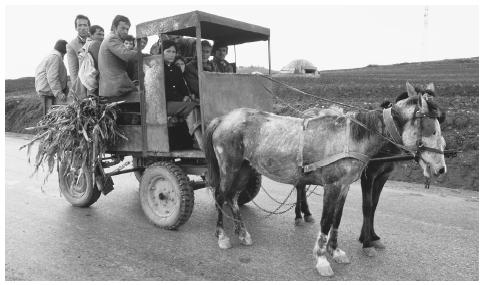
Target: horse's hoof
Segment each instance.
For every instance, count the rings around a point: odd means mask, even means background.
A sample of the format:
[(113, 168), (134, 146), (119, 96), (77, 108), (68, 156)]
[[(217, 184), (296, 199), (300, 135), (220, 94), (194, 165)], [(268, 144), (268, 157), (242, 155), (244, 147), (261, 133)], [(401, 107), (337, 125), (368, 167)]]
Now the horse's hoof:
[(329, 277), (334, 275), (334, 273), (330, 266), (329, 262), (324, 258), (320, 258), (319, 256), (317, 263), (316, 268), (318, 272), (321, 276)]
[(336, 263), (342, 263), (347, 264), (345, 263), (350, 263), (350, 261), (345, 252), (338, 248), (333, 252), (333, 258)]
[(386, 248), (384, 244), (379, 240), (374, 240), (376, 241), (372, 241), (369, 243), (371, 247), (373, 247), (378, 250), (382, 250)]
[(310, 223), (314, 223), (315, 221), (313, 217), (311, 216), (313, 215), (307, 215), (309, 216), (304, 216), (304, 218), (305, 222)]
[(299, 226), (302, 225), (302, 218), (296, 218), (295, 221), (295, 226)]
[(375, 257), (376, 255), (376, 251), (374, 247), (366, 247), (368, 248), (363, 248), (363, 251), (364, 255), (365, 255), (369, 257)]
[(223, 237), (219, 238), (218, 243), (218, 244), (221, 250), (222, 249), (228, 249), (232, 247), (231, 243), (229, 238), (225, 236), (226, 237)]
[(239, 237), (240, 241), (241, 244), (244, 245), (249, 246), (253, 244), (253, 241), (249, 233), (247, 231), (243, 237), (241, 236)]

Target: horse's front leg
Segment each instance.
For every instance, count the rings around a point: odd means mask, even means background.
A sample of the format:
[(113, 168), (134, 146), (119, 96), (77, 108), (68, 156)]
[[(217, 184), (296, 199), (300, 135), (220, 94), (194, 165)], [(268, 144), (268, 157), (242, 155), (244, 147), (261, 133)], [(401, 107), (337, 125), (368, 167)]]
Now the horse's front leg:
[(316, 268), (319, 274), (323, 276), (331, 276), (334, 274), (332, 269), (325, 255), (327, 252), (328, 235), (333, 221), (333, 216), (336, 202), (339, 191), (339, 189), (333, 185), (327, 185), (324, 189), (323, 206), (323, 210), (321, 220), (320, 222), (321, 230), (317, 237), (315, 245), (313, 251), (314, 256), (316, 259)]
[(333, 221), (327, 245), (327, 250), (329, 254), (331, 254), (335, 262), (340, 263), (349, 263), (350, 261), (345, 252), (341, 250), (338, 246), (337, 237), (338, 239), (338, 227), (339, 227), (347, 194), (349, 190), (349, 185), (343, 185), (340, 190), (339, 194), (334, 211)]

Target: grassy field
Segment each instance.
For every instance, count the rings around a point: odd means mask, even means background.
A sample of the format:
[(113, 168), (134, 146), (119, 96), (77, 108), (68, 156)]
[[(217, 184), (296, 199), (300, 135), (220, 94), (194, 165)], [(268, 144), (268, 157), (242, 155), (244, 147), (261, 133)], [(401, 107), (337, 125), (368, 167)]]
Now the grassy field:
[[(405, 90), (406, 81), (419, 85), (433, 82), (436, 87), (436, 99), (439, 105), (447, 110), (447, 120), (442, 126), (448, 149), (457, 149), (463, 151), (457, 158), (447, 159), (448, 173), (432, 183), (442, 186), (478, 190), (479, 181), (478, 170), (479, 136), (478, 132), (479, 102), (479, 58), (470, 58), (418, 63), (405, 63), (381, 66), (372, 65), (365, 68), (326, 71), (320, 72), (320, 77), (276, 75), (276, 79), (319, 97), (370, 109), (379, 108), (380, 103), (386, 100), (392, 101)], [(39, 120), (42, 110), (40, 100), (34, 92), (34, 78), (29, 77), (6, 81), (6, 131), (17, 132), (25, 132), (25, 127), (34, 125)], [(304, 110), (311, 107), (327, 107), (331, 105), (317, 99), (301, 95), (285, 87), (274, 84), (275, 104), (274, 112), (283, 115), (299, 116), (298, 112), (292, 109)], [(414, 162), (400, 163), (390, 179), (424, 183), (422, 172)]]

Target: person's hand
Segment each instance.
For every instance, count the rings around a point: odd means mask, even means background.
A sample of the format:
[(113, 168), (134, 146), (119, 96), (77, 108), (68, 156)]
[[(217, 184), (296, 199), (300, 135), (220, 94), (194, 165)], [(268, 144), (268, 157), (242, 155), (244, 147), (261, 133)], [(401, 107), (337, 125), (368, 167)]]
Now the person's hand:
[(65, 102), (67, 97), (67, 96), (66, 94), (62, 92), (63, 93), (60, 93), (57, 97), (58, 100)]
[(189, 96), (185, 96), (183, 99), (183, 102), (187, 102), (191, 101), (191, 98)]

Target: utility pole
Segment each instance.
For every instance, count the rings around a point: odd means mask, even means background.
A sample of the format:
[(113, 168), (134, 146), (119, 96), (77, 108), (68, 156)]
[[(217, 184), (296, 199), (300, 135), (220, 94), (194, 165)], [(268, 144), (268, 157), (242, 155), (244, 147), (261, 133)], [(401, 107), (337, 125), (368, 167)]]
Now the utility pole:
[(429, 24), (429, 7), (427, 6), (425, 6), (424, 11), (424, 22), (423, 33), (422, 44), (421, 57), (421, 61), (427, 61), (428, 59), (428, 44)]

